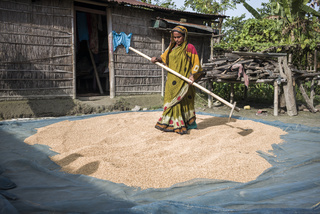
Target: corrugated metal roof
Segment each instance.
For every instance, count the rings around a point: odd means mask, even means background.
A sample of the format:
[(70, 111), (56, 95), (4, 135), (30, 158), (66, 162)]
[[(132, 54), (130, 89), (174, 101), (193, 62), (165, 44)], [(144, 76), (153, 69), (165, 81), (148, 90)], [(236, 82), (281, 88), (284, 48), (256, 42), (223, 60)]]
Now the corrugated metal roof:
[(106, 2), (115, 2), (119, 4), (126, 4), (134, 6), (138, 6), (155, 9), (157, 10), (168, 11), (177, 12), (183, 14), (187, 14), (204, 18), (216, 19), (219, 18), (225, 18), (228, 16), (222, 15), (206, 14), (200, 13), (183, 11), (179, 10), (171, 9), (150, 4), (146, 3), (136, 0), (103, 0)]
[(183, 26), (195, 28), (206, 31), (213, 33), (213, 29), (211, 27), (203, 25), (201, 25), (190, 23), (183, 22), (172, 20), (161, 18), (160, 19), (165, 21), (166, 21), (166, 22), (178, 25), (182, 25)]

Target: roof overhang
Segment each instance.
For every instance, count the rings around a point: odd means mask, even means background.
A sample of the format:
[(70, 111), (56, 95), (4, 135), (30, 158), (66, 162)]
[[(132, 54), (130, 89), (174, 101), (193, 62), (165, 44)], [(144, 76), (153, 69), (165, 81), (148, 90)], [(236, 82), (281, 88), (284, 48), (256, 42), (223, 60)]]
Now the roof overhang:
[(168, 23), (175, 24), (175, 25), (179, 25), (187, 27), (189, 27), (205, 31), (212, 33), (213, 33), (213, 29), (211, 27), (203, 25), (201, 25), (190, 23), (178, 21), (162, 18), (159, 19), (162, 20)]
[(185, 11), (172, 9), (167, 8), (155, 5), (150, 4), (136, 0), (85, 0), (88, 2), (110, 3), (115, 3), (126, 6), (134, 6), (138, 7), (147, 8), (159, 11), (167, 12), (171, 12), (176, 14), (183, 15), (193, 16), (195, 17), (213, 20), (216, 20), (220, 18), (224, 19), (228, 16), (217, 14), (207, 14), (192, 12)]

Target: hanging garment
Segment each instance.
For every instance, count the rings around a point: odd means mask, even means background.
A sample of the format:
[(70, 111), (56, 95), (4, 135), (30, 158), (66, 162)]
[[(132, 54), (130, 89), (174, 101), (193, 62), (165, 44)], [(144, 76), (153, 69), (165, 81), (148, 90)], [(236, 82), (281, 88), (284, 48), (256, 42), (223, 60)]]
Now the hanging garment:
[(131, 33), (127, 35), (123, 32), (122, 32), (118, 34), (114, 31), (112, 31), (113, 35), (113, 50), (114, 52), (119, 45), (123, 45), (125, 47), (126, 51), (127, 54), (129, 51), (130, 44), (132, 35), (132, 33)]

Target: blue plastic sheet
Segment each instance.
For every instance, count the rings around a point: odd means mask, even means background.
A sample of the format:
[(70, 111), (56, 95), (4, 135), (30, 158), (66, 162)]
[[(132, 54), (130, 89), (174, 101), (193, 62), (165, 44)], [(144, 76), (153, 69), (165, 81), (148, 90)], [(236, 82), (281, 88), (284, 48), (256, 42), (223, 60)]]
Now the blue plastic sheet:
[[(77, 120), (104, 115), (94, 115), (45, 119), (5, 121), (0, 122), (0, 174), (13, 181), (18, 187), (5, 191), (18, 196), (18, 200), (10, 200), (0, 195), (0, 213), (121, 213), (291, 213), (320, 213), (320, 127), (309, 127), (296, 124), (289, 124), (259, 120), (255, 121), (281, 128), (289, 133), (281, 137), (285, 143), (273, 145), (273, 155), (261, 152), (260, 155), (273, 165), (255, 180), (247, 183), (241, 183), (224, 180), (198, 179), (174, 185), (169, 188), (155, 189), (151, 188), (145, 190), (94, 178), (89, 176), (68, 174), (60, 171), (60, 167), (48, 158), (55, 154), (47, 145), (29, 145), (24, 143), (24, 139), (36, 133), (36, 129), (65, 120)], [(245, 120), (247, 118), (236, 118)]]

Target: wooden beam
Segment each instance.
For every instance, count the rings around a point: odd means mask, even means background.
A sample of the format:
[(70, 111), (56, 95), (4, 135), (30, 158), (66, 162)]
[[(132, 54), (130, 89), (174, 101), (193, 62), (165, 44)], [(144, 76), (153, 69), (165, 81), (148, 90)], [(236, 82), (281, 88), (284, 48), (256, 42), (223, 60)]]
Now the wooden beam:
[(75, 2), (77, 2), (89, 4), (93, 5), (102, 6), (108, 7), (109, 5), (108, 4), (96, 2), (88, 0), (75, 0)]
[(82, 7), (76, 6), (74, 7), (76, 11), (86, 12), (87, 13), (96, 14), (105, 16), (106, 15), (105, 11), (104, 11), (93, 9)]
[(111, 8), (107, 8), (106, 11), (107, 24), (108, 36), (108, 50), (109, 66), (108, 64), (109, 70), (109, 76), (110, 94), (110, 98), (114, 98), (115, 96), (115, 77), (114, 66), (113, 47), (113, 39), (112, 28), (113, 30), (112, 23), (112, 13)]

